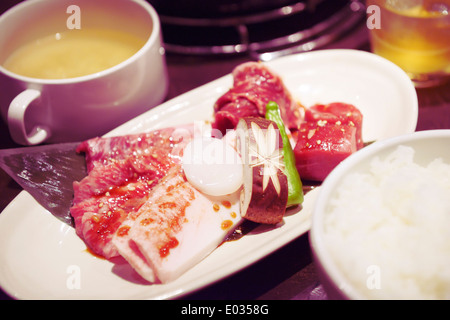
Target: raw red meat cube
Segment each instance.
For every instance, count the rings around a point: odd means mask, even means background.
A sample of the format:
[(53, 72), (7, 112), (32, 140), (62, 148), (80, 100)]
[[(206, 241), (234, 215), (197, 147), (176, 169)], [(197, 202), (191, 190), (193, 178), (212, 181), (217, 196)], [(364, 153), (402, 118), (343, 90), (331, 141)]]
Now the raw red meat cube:
[(297, 135), (297, 142), (294, 151), (297, 169), (302, 180), (323, 181), (330, 172), (343, 160), (357, 150), (357, 127), (353, 125), (337, 123), (327, 123), (319, 121), (305, 122), (301, 125)]
[(305, 122), (315, 122), (319, 121), (319, 124), (323, 125), (326, 124), (339, 124), (346, 125), (355, 126), (356, 130), (356, 141), (358, 149), (363, 148), (362, 129), (362, 125), (363, 117), (361, 112), (354, 106), (350, 104), (338, 102), (327, 104), (317, 104), (308, 108), (305, 112)]

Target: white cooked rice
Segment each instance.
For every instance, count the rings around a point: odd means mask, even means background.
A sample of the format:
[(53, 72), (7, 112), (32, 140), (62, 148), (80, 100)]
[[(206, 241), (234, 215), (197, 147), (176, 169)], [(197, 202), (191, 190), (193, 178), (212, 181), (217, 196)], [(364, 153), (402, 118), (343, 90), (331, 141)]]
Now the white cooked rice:
[(365, 174), (357, 173), (351, 175), (344, 181), (325, 216), (325, 242), (338, 265), (354, 285), (370, 299), (450, 299), (450, 165), (437, 158), (425, 167), (414, 163), (414, 151), (411, 147), (401, 146), (383, 160), (376, 158), (371, 162), (370, 173)]

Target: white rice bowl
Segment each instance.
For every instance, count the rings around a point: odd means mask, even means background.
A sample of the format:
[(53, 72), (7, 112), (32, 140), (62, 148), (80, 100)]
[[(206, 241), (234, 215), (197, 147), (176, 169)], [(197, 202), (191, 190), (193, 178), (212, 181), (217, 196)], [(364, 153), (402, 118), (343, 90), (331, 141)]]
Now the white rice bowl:
[(322, 282), (330, 299), (450, 299), (450, 130), (434, 130), (415, 133), (375, 143), (351, 156), (340, 164), (323, 183), (315, 207), (310, 235), (315, 259)]

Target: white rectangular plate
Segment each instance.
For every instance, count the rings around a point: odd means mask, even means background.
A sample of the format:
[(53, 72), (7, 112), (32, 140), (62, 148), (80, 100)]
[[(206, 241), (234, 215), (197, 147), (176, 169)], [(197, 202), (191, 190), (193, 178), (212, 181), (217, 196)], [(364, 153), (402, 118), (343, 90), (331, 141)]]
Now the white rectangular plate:
[[(0, 216), (0, 286), (11, 296), (21, 299), (169, 299), (179, 297), (226, 277), (252, 264), (308, 231), (315, 198), (320, 187), (306, 194), (303, 208), (288, 212), (282, 225), (277, 227), (260, 226), (237, 241), (226, 242), (193, 268), (172, 283), (152, 285), (145, 283), (122, 258), (110, 261), (96, 257), (87, 251), (83, 242), (75, 233), (74, 229), (58, 220), (42, 207), (25, 191), (21, 192), (5, 209)], [(268, 63), (269, 67), (281, 76), (294, 97), (307, 107), (315, 103), (326, 103), (335, 101), (351, 103), (358, 107), (364, 115), (363, 136), (365, 141), (378, 140), (414, 131), (417, 123), (417, 98), (413, 87), (406, 75), (392, 64), (372, 54), (351, 50), (324, 50), (285, 57)], [(174, 125), (212, 119), (214, 102), (233, 85), (230, 74), (169, 101), (128, 122), (109, 133), (108, 136), (136, 133)]]

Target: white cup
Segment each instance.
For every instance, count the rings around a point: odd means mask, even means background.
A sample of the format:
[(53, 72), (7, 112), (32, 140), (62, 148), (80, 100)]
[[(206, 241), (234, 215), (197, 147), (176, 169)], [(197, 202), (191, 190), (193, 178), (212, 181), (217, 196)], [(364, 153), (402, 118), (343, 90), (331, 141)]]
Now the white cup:
[[(163, 101), (167, 93), (168, 79), (164, 50), (162, 46), (160, 21), (157, 14), (150, 4), (141, 0), (29, 0), (17, 5), (6, 12), (0, 18), (0, 107), (2, 116), (8, 125), (11, 136), (15, 142), (25, 145), (60, 142), (78, 141), (103, 134), (124, 122), (131, 119)], [(6, 69), (3, 64), (10, 54), (22, 44), (47, 34), (53, 34), (72, 28), (89, 28), (98, 27), (128, 32), (147, 39), (145, 43), (136, 53), (126, 60), (108, 69), (91, 74), (72, 78), (60, 79), (46, 79), (32, 78), (14, 73)], [(74, 20), (74, 13), (78, 13), (78, 20)], [(72, 10), (74, 4), (79, 11)]]

